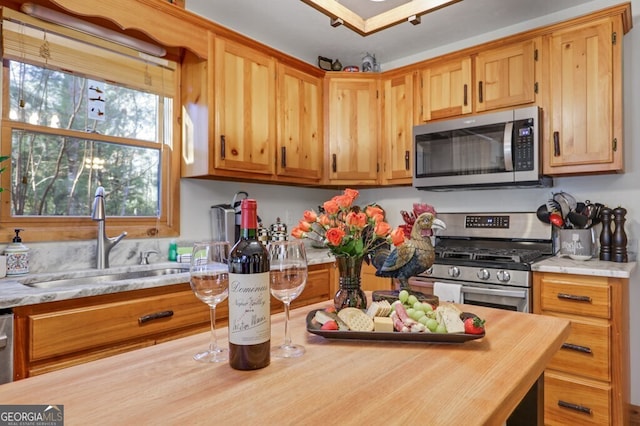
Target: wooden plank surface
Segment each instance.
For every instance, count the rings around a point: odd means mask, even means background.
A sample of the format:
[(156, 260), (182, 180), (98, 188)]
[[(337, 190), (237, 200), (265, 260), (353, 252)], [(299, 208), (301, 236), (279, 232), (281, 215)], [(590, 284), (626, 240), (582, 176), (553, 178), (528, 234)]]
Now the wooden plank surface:
[[(498, 425), (504, 421), (543, 371), (545, 366), (569, 333), (569, 320), (472, 306), (462, 308), (487, 319), (487, 330), (485, 338), (460, 344), (396, 343), (328, 340), (306, 332), (305, 317), (310, 310), (327, 306), (332, 302), (328, 301), (291, 311), (292, 341), (306, 345), (306, 355), (297, 359), (272, 359), (270, 367), (255, 371), (235, 371), (227, 364), (203, 365), (192, 360), (192, 354), (208, 346), (208, 334), (200, 334), (0, 386), (0, 400), (4, 404), (64, 404), (66, 424), (236, 424), (240, 423), (281, 424), (314, 424), (321, 423), (359, 424), (372, 423)], [(280, 344), (283, 336), (283, 313), (272, 316), (272, 344)], [(217, 333), (221, 344), (226, 345), (226, 328), (220, 328)]]

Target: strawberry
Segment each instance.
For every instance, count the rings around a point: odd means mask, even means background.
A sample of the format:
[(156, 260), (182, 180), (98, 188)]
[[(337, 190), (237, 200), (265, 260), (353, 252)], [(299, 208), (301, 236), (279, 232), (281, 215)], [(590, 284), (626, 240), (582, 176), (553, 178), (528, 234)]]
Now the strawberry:
[(485, 321), (476, 316), (474, 317), (465, 318), (464, 322), (465, 334), (483, 334), (485, 331), (484, 327)]
[(335, 306), (329, 306), (325, 308), (325, 312), (331, 313), (335, 313), (337, 312), (337, 308), (336, 310)]
[(331, 320), (329, 321), (328, 321), (321, 326), (321, 330), (338, 330), (339, 328), (339, 327), (336, 321), (332, 320)]

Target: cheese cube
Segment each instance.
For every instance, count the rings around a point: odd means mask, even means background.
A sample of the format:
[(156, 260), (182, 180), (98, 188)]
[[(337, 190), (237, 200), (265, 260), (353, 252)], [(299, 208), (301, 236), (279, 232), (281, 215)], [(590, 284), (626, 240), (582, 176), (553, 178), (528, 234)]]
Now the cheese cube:
[(383, 332), (392, 332), (394, 331), (393, 322), (391, 318), (387, 317), (375, 317), (373, 318), (374, 322), (374, 331)]

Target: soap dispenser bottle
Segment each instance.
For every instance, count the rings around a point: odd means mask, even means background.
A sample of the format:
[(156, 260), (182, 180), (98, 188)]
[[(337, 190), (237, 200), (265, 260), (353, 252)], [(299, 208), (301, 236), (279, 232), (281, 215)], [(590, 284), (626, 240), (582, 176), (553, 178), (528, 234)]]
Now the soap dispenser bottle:
[(22, 242), (22, 240), (19, 234), (24, 229), (14, 229), (15, 235), (12, 243), (5, 248), (4, 253), (6, 255), (7, 271), (7, 276), (26, 274), (29, 272), (29, 250)]

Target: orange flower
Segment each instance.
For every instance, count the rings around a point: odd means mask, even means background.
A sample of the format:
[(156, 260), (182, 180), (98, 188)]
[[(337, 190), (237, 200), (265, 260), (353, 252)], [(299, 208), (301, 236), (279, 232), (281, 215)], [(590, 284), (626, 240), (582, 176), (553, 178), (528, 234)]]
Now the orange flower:
[(298, 224), (298, 229), (299, 227), (302, 231), (307, 232), (311, 230), (311, 225), (310, 223), (303, 220), (300, 220)]
[(371, 215), (371, 220), (372, 219), (375, 224), (376, 222), (376, 224), (384, 221), (384, 214), (377, 214), (372, 216)]
[(395, 229), (394, 229), (390, 234), (393, 245), (397, 247), (398, 246), (404, 243), (405, 239), (404, 231), (400, 228), (399, 227)]
[(339, 208), (344, 209), (348, 209), (352, 204), (353, 200), (350, 196), (344, 195), (341, 195), (333, 197), (333, 199), (339, 207)]
[(350, 198), (352, 203), (357, 199), (359, 195), (359, 191), (353, 189), (347, 188), (344, 191), (344, 195)]
[(312, 223), (316, 222), (318, 217), (315, 211), (311, 210), (307, 210), (303, 213), (303, 217), (304, 221), (311, 223)]
[(339, 211), (340, 207), (334, 199), (324, 202), (323, 204), (323, 208), (326, 213), (330, 215), (336, 214)]
[(338, 246), (341, 244), (342, 240), (345, 235), (345, 231), (339, 228), (330, 228), (326, 233), (326, 237), (329, 243), (330, 244), (334, 246)]
[(350, 211), (345, 218), (345, 222), (348, 226), (353, 227), (360, 229), (364, 228), (367, 223), (367, 218), (365, 214), (361, 212), (357, 213)]
[(377, 236), (382, 237), (386, 237), (391, 232), (391, 228), (389, 224), (383, 221), (380, 221), (375, 225), (374, 232)]
[(306, 235), (306, 233), (300, 228), (296, 226), (292, 229), (291, 234), (293, 237), (298, 238), (300, 239), (305, 237)]
[(323, 227), (327, 227), (332, 225), (332, 222), (328, 215), (324, 214), (322, 214), (318, 217), (318, 221)]
[(384, 218), (384, 211), (379, 207), (375, 205), (370, 205), (365, 208), (365, 212), (367, 216), (371, 218), (375, 218), (377, 216), (381, 216), (383, 220)]

